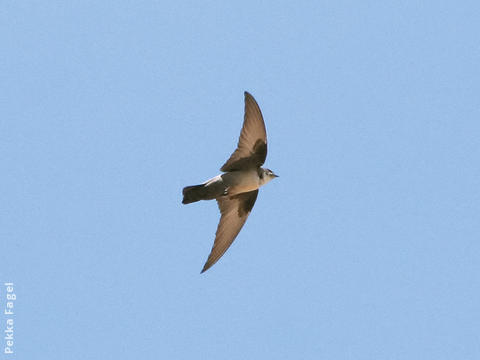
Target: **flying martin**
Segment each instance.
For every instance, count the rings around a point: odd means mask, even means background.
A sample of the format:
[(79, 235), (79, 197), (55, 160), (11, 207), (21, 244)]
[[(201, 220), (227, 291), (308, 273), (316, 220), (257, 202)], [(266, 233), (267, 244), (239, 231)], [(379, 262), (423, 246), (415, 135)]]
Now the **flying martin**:
[(187, 204), (202, 200), (209, 200), (216, 199), (221, 215), (212, 249), (201, 273), (207, 270), (219, 260), (230, 246), (242, 228), (256, 201), (259, 187), (278, 176), (268, 169), (260, 167), (265, 163), (267, 152), (267, 139), (264, 121), (259, 106), (251, 94), (245, 91), (245, 111), (244, 120), (237, 147), (226, 163), (220, 169), (223, 173), (199, 185), (183, 187), (183, 204)]

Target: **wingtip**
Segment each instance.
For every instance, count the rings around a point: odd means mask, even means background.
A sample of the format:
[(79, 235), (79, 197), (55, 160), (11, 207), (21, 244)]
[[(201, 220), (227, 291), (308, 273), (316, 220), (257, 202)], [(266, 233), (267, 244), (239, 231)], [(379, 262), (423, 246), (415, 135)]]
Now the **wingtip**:
[(201, 274), (205, 272), (209, 269), (215, 264), (213, 263), (209, 263), (208, 259), (207, 261), (204, 265), (200, 273)]

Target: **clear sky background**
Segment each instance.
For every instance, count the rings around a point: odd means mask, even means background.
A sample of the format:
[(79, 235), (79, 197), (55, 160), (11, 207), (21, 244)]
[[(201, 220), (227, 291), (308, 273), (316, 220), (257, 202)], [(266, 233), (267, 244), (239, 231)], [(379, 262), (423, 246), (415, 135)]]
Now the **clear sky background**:
[[(2, 1), (0, 13), (0, 197), (0, 281), (15, 283), (14, 359), (480, 359), (480, 6), (477, 1), (244, 1), (240, 2), (212, 1)], [(224, 257), (205, 274), (199, 274), (212, 246), (219, 215), (215, 201), (181, 205), (181, 188), (213, 177), (235, 148), (243, 119), (243, 91), (250, 91), (261, 105), (270, 142), (266, 165), (281, 176), (261, 189), (255, 208), (239, 236)], [(5, 305), (5, 288), (0, 286), (1, 306)]]

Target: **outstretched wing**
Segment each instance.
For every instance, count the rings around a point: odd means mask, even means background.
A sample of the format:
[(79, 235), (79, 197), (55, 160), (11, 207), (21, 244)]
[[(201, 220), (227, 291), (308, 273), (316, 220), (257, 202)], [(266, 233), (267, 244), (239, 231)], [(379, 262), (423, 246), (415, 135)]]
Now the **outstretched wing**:
[(243, 226), (255, 203), (258, 194), (258, 190), (248, 192), (228, 197), (222, 197), (217, 199), (218, 204), (221, 214), (221, 218), (217, 230), (214, 244), (207, 260), (201, 272), (205, 272), (220, 259), (233, 242)]
[(251, 94), (245, 91), (245, 110), (244, 121), (237, 148), (226, 163), (219, 169), (224, 172), (260, 167), (265, 161), (267, 153), (267, 141), (265, 125), (261, 111), (257, 103)]

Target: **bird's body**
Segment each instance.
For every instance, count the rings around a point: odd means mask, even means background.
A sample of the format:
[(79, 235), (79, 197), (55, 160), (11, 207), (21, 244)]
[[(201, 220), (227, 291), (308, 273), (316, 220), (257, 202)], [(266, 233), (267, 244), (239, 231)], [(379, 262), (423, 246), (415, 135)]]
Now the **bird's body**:
[(259, 168), (258, 170), (254, 169), (241, 170), (229, 172), (218, 175), (213, 178), (208, 180), (202, 184), (186, 187), (183, 192), (184, 198), (183, 203), (186, 204), (202, 200), (211, 200), (223, 196), (231, 196), (256, 190), (261, 186), (265, 184), (273, 178), (268, 176), (268, 169)]
[(183, 204), (187, 204), (202, 200), (209, 200), (216, 199), (220, 208), (221, 218), (219, 223), (213, 248), (202, 271), (206, 271), (210, 267), (221, 257), (231, 244), (243, 226), (255, 203), (259, 187), (265, 184), (277, 176), (270, 170), (261, 167), (265, 160), (267, 152), (266, 132), (263, 118), (257, 103), (249, 93), (245, 92), (245, 117), (237, 148), (220, 170), (225, 172), (199, 185), (188, 186), (183, 189)]
[(254, 169), (246, 169), (248, 170), (227, 172), (227, 173), (220, 175), (220, 177), (225, 185), (227, 185), (227, 195), (235, 195), (241, 193), (252, 191), (258, 189), (262, 184), (262, 180), (259, 175), (259, 172)]

